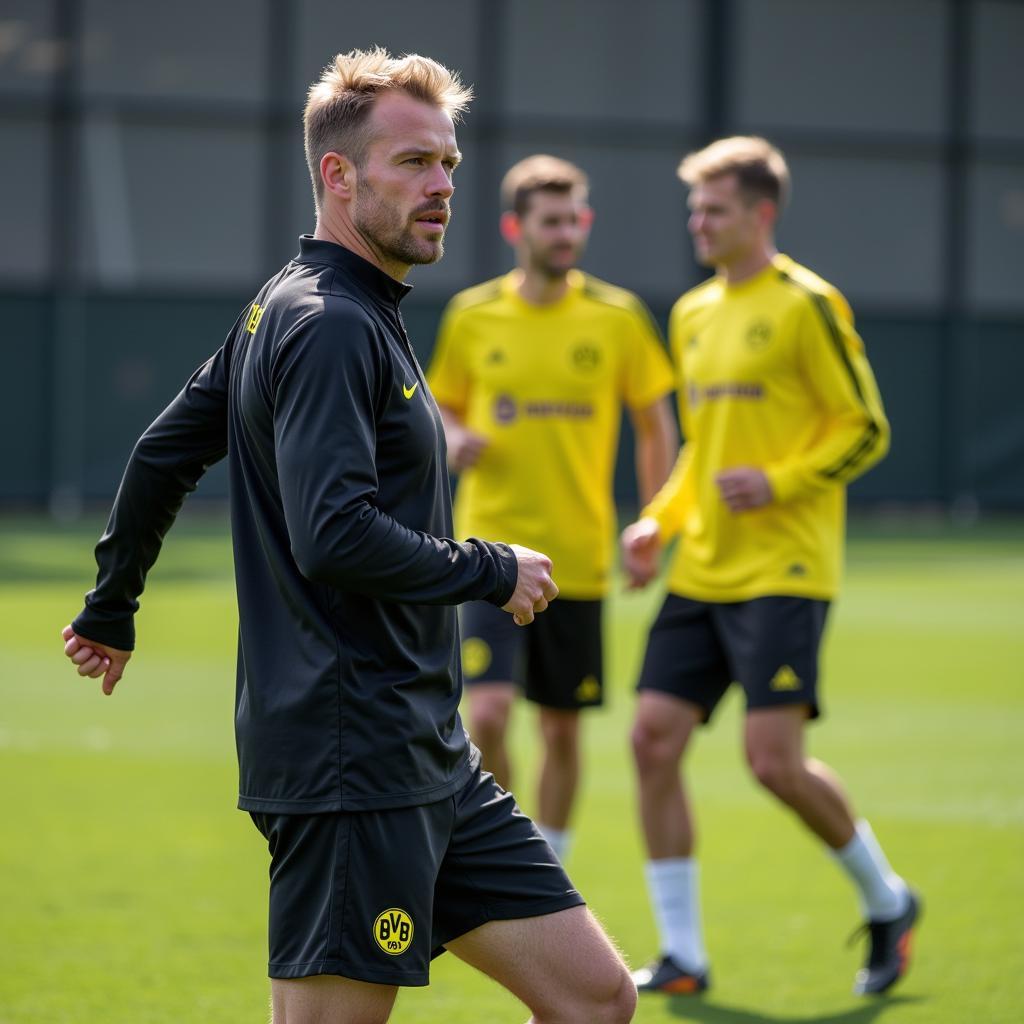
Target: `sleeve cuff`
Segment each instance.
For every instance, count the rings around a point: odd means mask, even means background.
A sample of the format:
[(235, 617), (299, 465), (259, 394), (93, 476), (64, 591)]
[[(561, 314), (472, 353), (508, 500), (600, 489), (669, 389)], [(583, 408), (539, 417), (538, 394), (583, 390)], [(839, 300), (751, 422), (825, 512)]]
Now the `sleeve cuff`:
[(135, 646), (134, 614), (105, 610), (98, 605), (91, 603), (87, 594), (85, 606), (71, 624), (76, 634), (84, 638), (121, 650), (133, 651)]
[(663, 511), (654, 510), (653, 506), (647, 506), (641, 510), (638, 519), (648, 518), (652, 519), (657, 523), (659, 535), (659, 539), (662, 545), (669, 543), (676, 535), (679, 532), (680, 526), (669, 522)]
[(499, 582), (489, 601), (500, 608), (507, 604), (515, 591), (518, 579), (518, 561), (514, 553), (508, 545), (503, 543), (494, 543), (490, 545), (495, 556), (499, 577)]
[(635, 410), (647, 408), (672, 394), (675, 387), (674, 382), (670, 381), (668, 383), (662, 384), (630, 397), (627, 403), (630, 409)]
[(785, 503), (806, 496), (823, 488), (807, 484), (806, 470), (799, 466), (782, 464), (773, 466), (766, 466), (764, 470), (769, 482), (772, 492), (773, 500), (780, 503)]

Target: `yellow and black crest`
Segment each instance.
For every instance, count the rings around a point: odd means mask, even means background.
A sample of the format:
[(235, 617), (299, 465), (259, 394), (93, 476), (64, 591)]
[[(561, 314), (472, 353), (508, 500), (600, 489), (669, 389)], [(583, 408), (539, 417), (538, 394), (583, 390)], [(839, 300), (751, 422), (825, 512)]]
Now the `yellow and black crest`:
[(397, 956), (407, 951), (412, 943), (414, 928), (412, 918), (406, 911), (399, 908), (389, 908), (378, 915), (373, 924), (373, 936), (378, 946), (387, 954)]
[(476, 678), (482, 675), (490, 667), (492, 659), (492, 652), (490, 646), (482, 639), (478, 637), (470, 637), (463, 641), (462, 648), (462, 661), (465, 674), (471, 678)]

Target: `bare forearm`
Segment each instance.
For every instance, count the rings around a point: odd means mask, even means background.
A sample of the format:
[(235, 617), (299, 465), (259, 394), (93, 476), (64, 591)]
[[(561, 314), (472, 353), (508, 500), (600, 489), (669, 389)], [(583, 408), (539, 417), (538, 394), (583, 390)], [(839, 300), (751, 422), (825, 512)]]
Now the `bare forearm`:
[(461, 414), (450, 407), (440, 405), (440, 410), (446, 438), (448, 467), (451, 472), (458, 473), (475, 465), (479, 460), (487, 445), (487, 439), (467, 428)]
[(638, 491), (642, 508), (646, 506), (658, 492), (668, 478), (676, 461), (679, 448), (675, 424), (666, 405), (659, 405), (651, 414), (635, 425), (636, 433), (635, 460)]

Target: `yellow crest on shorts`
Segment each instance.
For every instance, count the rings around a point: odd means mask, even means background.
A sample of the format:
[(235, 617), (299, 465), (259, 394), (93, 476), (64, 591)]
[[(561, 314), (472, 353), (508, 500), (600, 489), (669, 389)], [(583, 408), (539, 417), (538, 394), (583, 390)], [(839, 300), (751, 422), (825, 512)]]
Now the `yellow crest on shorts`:
[(462, 658), (464, 670), (467, 676), (474, 678), (483, 674), (490, 666), (492, 659), (492, 652), (490, 646), (483, 640), (477, 637), (469, 637), (462, 643)]
[(770, 681), (771, 690), (780, 691), (795, 690), (800, 688), (802, 684), (800, 679), (790, 665), (783, 665), (778, 670)]
[(378, 946), (387, 954), (397, 956), (407, 951), (413, 939), (414, 929), (412, 918), (407, 912), (399, 908), (389, 908), (378, 915), (373, 926), (373, 936)]
[(575, 690), (575, 696), (578, 701), (590, 701), (597, 700), (601, 695), (601, 685), (594, 674), (585, 676)]

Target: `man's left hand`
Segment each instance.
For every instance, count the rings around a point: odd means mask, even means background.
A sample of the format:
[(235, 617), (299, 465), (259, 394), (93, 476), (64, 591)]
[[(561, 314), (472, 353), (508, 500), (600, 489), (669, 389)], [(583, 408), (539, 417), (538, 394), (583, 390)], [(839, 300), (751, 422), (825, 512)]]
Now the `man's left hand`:
[(736, 467), (719, 472), (715, 479), (723, 499), (732, 513), (747, 511), (762, 507), (772, 502), (773, 496), (771, 486), (766, 474), (761, 469), (754, 467)]

